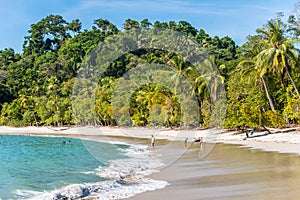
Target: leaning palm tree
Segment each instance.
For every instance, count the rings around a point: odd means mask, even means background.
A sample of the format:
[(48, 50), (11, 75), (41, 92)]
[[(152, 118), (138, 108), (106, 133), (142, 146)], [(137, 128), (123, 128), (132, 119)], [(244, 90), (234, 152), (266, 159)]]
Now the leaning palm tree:
[(286, 27), (284, 23), (279, 19), (274, 19), (276, 20), (271, 20), (266, 24), (265, 28), (259, 29), (257, 31), (261, 36), (264, 40), (263, 41), (265, 49), (258, 53), (257, 58), (258, 65), (268, 68), (266, 70), (280, 75), (282, 78), (287, 75), (291, 82), (299, 98), (300, 98), (300, 94), (290, 73), (291, 68), (292, 68), (296, 65), (298, 58), (297, 50), (293, 44), (293, 41), (285, 36), (286, 31)]
[(272, 111), (276, 110), (275, 109), (273, 101), (270, 94), (266, 83), (264, 77), (266, 75), (267, 69), (265, 66), (266, 65), (260, 65), (260, 60), (257, 60), (257, 58), (253, 60), (244, 60), (239, 63), (237, 69), (242, 71), (242, 74), (249, 74), (254, 71), (255, 73), (255, 80), (259, 82), (260, 89), (262, 86), (264, 90), (270, 106)]

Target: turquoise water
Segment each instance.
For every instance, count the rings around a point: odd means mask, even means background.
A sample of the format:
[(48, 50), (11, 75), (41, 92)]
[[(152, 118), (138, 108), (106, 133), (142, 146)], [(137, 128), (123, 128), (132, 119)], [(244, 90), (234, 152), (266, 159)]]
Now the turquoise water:
[(59, 137), (18, 136), (12, 136), (0, 135), (0, 199), (12, 199), (27, 198), (19, 196), (18, 191), (34, 191), (41, 192), (54, 190), (72, 184), (100, 182), (106, 180), (96, 175), (96, 169), (108, 165), (108, 160), (121, 159), (126, 157), (121, 149), (125, 149), (129, 147), (128, 145), (103, 143), (102, 142), (84, 141), (78, 139), (74, 139)]

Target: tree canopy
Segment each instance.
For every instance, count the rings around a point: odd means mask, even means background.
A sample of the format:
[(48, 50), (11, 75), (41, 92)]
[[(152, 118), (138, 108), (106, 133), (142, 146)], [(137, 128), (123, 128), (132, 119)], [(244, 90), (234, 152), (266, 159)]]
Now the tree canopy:
[[(238, 47), (229, 36), (222, 37), (211, 36), (202, 29), (195, 28), (188, 21), (151, 22), (147, 19), (139, 21), (130, 18), (126, 19), (121, 30), (107, 19), (95, 19), (91, 29), (82, 30), (82, 24), (78, 18), (69, 22), (59, 15), (50, 15), (31, 25), (24, 40), (22, 53), (15, 53), (13, 49), (9, 48), (0, 51), (0, 125), (24, 126), (29, 125), (51, 125), (55, 126), (76, 124), (83, 125), (94, 124), (106, 126), (123, 125), (146, 126), (182, 126), (185, 118), (190, 116), (183, 115), (184, 105), (192, 104), (178, 95), (185, 87), (182, 77), (186, 79), (198, 105), (196, 121), (197, 126), (209, 127), (213, 118), (212, 108), (219, 105), (218, 95), (225, 95), (227, 99), (227, 108), (224, 128), (245, 127), (258, 128), (262, 126), (280, 127), (300, 123), (300, 95), (298, 89), (300, 85), (299, 64), (299, 52), (296, 43), (300, 35), (297, 27), (299, 23), (297, 16), (290, 16), (288, 22), (284, 23), (279, 16), (266, 22), (265, 26), (258, 28), (256, 34), (248, 37), (245, 43)], [(98, 45), (104, 41), (114, 40), (116, 35), (130, 31), (142, 32), (149, 29), (158, 30), (168, 30), (179, 33), (186, 38), (187, 46), (191, 43), (197, 44), (207, 55), (207, 59), (202, 60), (202, 71), (197, 70), (191, 62), (175, 52), (165, 49), (140, 47), (120, 55), (116, 54), (94, 86), (87, 80), (77, 80), (83, 72), (93, 75), (96, 71), (87, 67), (97, 65), (97, 51), (103, 47)], [(123, 99), (115, 99), (115, 87), (126, 79), (126, 74), (130, 73), (136, 67), (145, 64), (164, 65), (177, 72), (171, 75), (161, 71), (162, 79), (174, 80), (174, 91), (159, 83), (146, 82), (132, 91), (128, 104), (115, 108), (113, 100), (120, 103)], [(75, 88), (80, 89), (78, 100), (71, 99)], [(144, 75), (143, 79), (153, 79), (154, 75), (148, 76)], [(225, 88), (226, 94), (220, 94), (223, 84)], [(94, 87), (96, 92), (91, 93), (90, 87)], [(125, 111), (129, 113), (129, 118), (124, 117)], [(104, 48), (118, 48), (112, 45)], [(129, 45), (129, 41), (119, 41)], [(176, 41), (166, 41), (172, 43)]]

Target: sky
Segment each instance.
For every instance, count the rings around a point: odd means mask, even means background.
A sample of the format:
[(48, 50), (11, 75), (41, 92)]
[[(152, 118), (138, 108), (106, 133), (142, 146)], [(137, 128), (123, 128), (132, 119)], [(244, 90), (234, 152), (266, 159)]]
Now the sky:
[(298, 0), (151, 0), (52, 0), (0, 0), (0, 50), (7, 48), (12, 48), (17, 52), (21, 53), (24, 38), (28, 33), (31, 24), (36, 23), (50, 14), (60, 15), (68, 22), (78, 18), (82, 23), (84, 29), (91, 29), (94, 20), (100, 18), (107, 19), (114, 24), (121, 30), (125, 20), (129, 18), (139, 21), (147, 17), (152, 23), (157, 20), (167, 22), (171, 20), (176, 21), (184, 20), (190, 22), (196, 29), (203, 29), (211, 36), (218, 36), (220, 37), (229, 36), (239, 45), (245, 42), (248, 35), (254, 35), (256, 29), (262, 27), (270, 19), (276, 17), (278, 12), (283, 12), (286, 18), (290, 15), (295, 13), (295, 5)]

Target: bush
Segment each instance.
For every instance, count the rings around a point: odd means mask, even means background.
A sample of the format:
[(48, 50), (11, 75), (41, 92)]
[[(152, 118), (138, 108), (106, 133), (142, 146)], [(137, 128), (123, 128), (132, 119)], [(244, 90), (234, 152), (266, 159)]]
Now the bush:
[(284, 118), (277, 110), (273, 111), (269, 110), (270, 111), (266, 111), (263, 116), (264, 120), (264, 124), (267, 126), (279, 128), (279, 127), (283, 127), (285, 123)]

